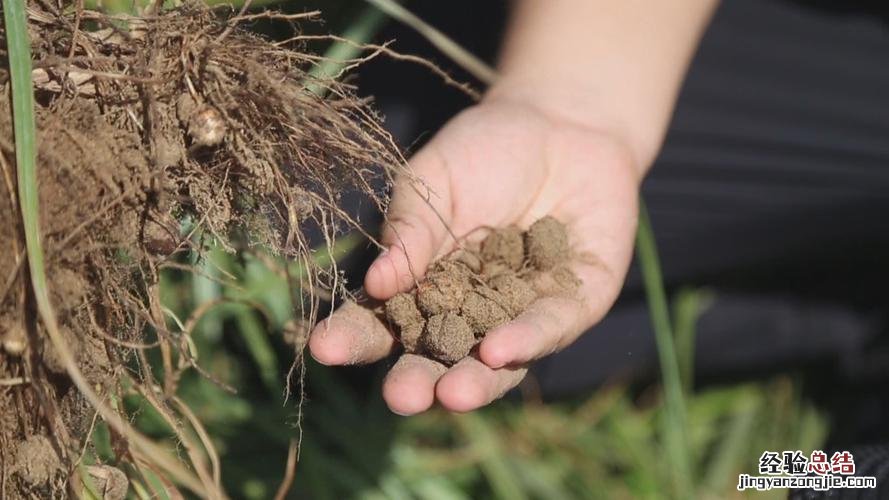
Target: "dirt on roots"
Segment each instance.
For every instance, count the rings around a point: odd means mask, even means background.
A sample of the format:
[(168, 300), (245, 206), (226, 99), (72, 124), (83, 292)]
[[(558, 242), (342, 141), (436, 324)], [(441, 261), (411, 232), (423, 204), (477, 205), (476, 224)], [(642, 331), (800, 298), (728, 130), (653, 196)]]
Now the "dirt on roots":
[(571, 268), (572, 255), (566, 225), (548, 215), (536, 221), (525, 232), (514, 226), (492, 230), (479, 245), (466, 244), (463, 248), (435, 262), (427, 274), (414, 290), (396, 295), (385, 304), (385, 312), (389, 323), (398, 334), (406, 352), (419, 354), (449, 366), (466, 357), (488, 332), (518, 317), (538, 298), (548, 296), (575, 296), (581, 283)]
[[(87, 382), (106, 401), (140, 390), (163, 415), (175, 422), (184, 419), (174, 403), (177, 376), (196, 365), (185, 346), (187, 334), (166, 322), (158, 294), (158, 276), (163, 268), (181, 266), (180, 254), (202, 251), (207, 240), (230, 251), (259, 247), (305, 264), (311, 289), (336, 288), (337, 272), (314, 265), (305, 228), (318, 228), (329, 243), (346, 228), (361, 229), (339, 206), (341, 196), (350, 191), (362, 192), (383, 211), (387, 200), (372, 187), (389, 182), (405, 163), (367, 101), (358, 98), (351, 87), (330, 78), (316, 78), (309, 72), (321, 58), (306, 51), (303, 37), (276, 44), (240, 28), (241, 23), (262, 17), (294, 21), (309, 15), (223, 13), (195, 4), (137, 17), (115, 16), (73, 7), (60, 10), (51, 2), (33, 2), (28, 9), (37, 109), (40, 220), (51, 297), (65, 342)], [(65, 498), (96, 413), (76, 388), (36, 315), (30, 295), (17, 193), (8, 65), (4, 62), (0, 81), (0, 325), (0, 498)], [(85, 469), (107, 498), (121, 498), (127, 490), (120, 470), (99, 464)], [(122, 462), (150, 463), (150, 458), (116, 434), (111, 437)], [(145, 364), (147, 348), (159, 349), (166, 373), (159, 381)], [(154, 332), (158, 341), (146, 346), (146, 332)], [(312, 296), (304, 298), (313, 312), (318, 300)], [(201, 478), (203, 463), (189, 464)]]

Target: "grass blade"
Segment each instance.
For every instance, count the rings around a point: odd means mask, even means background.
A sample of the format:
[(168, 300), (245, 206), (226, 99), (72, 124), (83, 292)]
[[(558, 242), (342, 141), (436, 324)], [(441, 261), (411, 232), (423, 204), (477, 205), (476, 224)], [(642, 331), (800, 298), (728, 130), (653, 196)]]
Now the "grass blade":
[(673, 303), (674, 336), (681, 381), (683, 389), (688, 395), (692, 392), (694, 373), (696, 326), (699, 317), (710, 300), (709, 294), (701, 290), (689, 288), (683, 288), (676, 293)]
[(749, 446), (754, 433), (759, 402), (759, 398), (750, 393), (738, 395), (736, 409), (734, 414), (724, 430), (724, 436), (720, 442), (713, 457), (709, 461), (706, 472), (702, 477), (702, 486), (714, 494), (725, 491), (733, 485), (733, 480), (737, 479), (736, 473), (744, 468), (745, 462), (749, 457), (750, 451)]
[(266, 330), (262, 324), (255, 311), (243, 305), (235, 315), (238, 329), (255, 364), (263, 383), (272, 394), (282, 394), (283, 390), (279, 380), (279, 369), (277, 357)]
[(434, 46), (453, 60), (480, 81), (490, 85), (497, 79), (496, 71), (476, 56), (458, 44), (454, 40), (427, 23), (393, 0), (366, 0), (370, 3), (393, 18), (414, 29), (425, 38)]
[(659, 357), (665, 395), (666, 421), (664, 427), (664, 440), (674, 471), (674, 478), (677, 496), (681, 498), (689, 498), (693, 496), (691, 460), (689, 446), (685, 402), (666, 295), (654, 236), (646, 206), (640, 199), (639, 225), (636, 244), (637, 256), (641, 270)]
[(516, 476), (516, 472), (510, 467), (509, 458), (502, 449), (498, 441), (498, 437), (485, 417), (477, 413), (468, 413), (455, 418), (467, 440), (481, 453), (480, 468), (489, 481), (495, 497), (504, 499), (517, 500), (528, 498), (521, 486), (520, 478)]
[(8, 47), (12, 94), (16, 164), (20, 208), (22, 213), (29, 267), (33, 289), (38, 308), (45, 321), (48, 316), (53, 316), (47, 290), (39, 225), (39, 205), (36, 168), (36, 127), (34, 113), (34, 102), (31, 79), (32, 70), (24, 0), (4, 0), (3, 5)]

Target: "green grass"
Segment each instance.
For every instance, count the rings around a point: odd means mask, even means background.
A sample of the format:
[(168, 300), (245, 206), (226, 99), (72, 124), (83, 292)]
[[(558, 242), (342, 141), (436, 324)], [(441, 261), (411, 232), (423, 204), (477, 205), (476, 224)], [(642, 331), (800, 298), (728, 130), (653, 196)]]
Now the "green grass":
[(673, 326), (670, 319), (668, 303), (658, 256), (654, 234), (648, 212), (644, 202), (640, 202), (639, 226), (637, 232), (636, 255), (641, 271), (659, 358), (662, 382), (664, 389), (666, 415), (662, 424), (663, 438), (673, 471), (674, 492), (678, 498), (691, 498), (693, 494), (693, 471), (690, 457), (688, 435), (688, 426), (680, 367), (674, 341)]
[(3, 4), (12, 88), (12, 97), (18, 195), (28, 258), (28, 264), (34, 296), (41, 315), (45, 321), (55, 324), (54, 316), (48, 296), (40, 230), (36, 156), (36, 129), (34, 111), (34, 102), (31, 79), (31, 64), (29, 39), (27, 30), (26, 9), (24, 0), (4, 0)]
[[(657, 385), (641, 392), (612, 386), (588, 395), (545, 404), (529, 399), (507, 399), (470, 415), (455, 415), (439, 410), (404, 419), (390, 413), (379, 396), (379, 384), (387, 366), (361, 369), (355, 383), (356, 369), (329, 368), (309, 363), (306, 407), (302, 424), (303, 446), (292, 498), (428, 499), (511, 498), (553, 499), (598, 498), (679, 498), (669, 492), (675, 481), (672, 463), (666, 454), (660, 426), (667, 414)], [(202, 365), (238, 390), (237, 394), (226, 393), (204, 378), (190, 374), (183, 382), (181, 391), (214, 437), (221, 455), (226, 489), (232, 496), (259, 499), (274, 491), (281, 477), (289, 440), (300, 433), (294, 424), (296, 405), (282, 405), (282, 397), (263, 388), (261, 362), (251, 356), (235, 324), (227, 322), (223, 338), (201, 345)], [(697, 497), (730, 498), (738, 473), (755, 471), (757, 458), (765, 449), (815, 449), (821, 444), (827, 427), (822, 417), (799, 396), (798, 385), (791, 377), (782, 376), (768, 381), (708, 389), (685, 397), (689, 427), (688, 452), (697, 474), (690, 483)], [(288, 364), (293, 351), (281, 341), (280, 331), (270, 327), (267, 338), (279, 366)], [(139, 422), (148, 429), (149, 421)]]

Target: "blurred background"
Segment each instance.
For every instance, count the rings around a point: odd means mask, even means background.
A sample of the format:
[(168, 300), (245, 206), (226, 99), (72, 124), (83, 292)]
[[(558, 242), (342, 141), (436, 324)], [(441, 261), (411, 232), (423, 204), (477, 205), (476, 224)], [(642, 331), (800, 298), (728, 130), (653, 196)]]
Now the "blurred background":
[[(291, 443), (301, 441), (290, 497), (319, 499), (604, 498), (668, 498), (688, 483), (698, 498), (742, 497), (735, 489), (740, 472), (756, 475), (763, 451), (838, 449), (889, 442), (886, 423), (889, 412), (889, 341), (886, 334), (889, 183), (889, 34), (881, 2), (725, 0), (693, 64), (663, 152), (644, 188), (663, 265), (687, 413), (689, 477), (678, 477), (665, 451), (666, 425), (656, 346), (638, 268), (633, 268), (622, 297), (610, 316), (572, 347), (536, 365), (520, 388), (484, 410), (460, 416), (437, 410), (405, 419), (389, 412), (379, 394), (380, 381), (394, 359), (366, 367), (328, 368), (306, 359), (304, 387), (297, 383), (302, 366), (291, 372), (295, 347), (304, 339), (304, 326), (294, 317), (287, 283), (260, 258), (211, 253), (206, 278), (171, 271), (163, 279), (164, 306), (181, 319), (206, 300), (227, 297), (259, 305), (225, 304), (203, 317), (193, 337), (202, 367), (222, 384), (192, 371), (181, 383), (181, 396), (204, 423), (220, 455), (226, 489), (234, 498), (271, 498), (281, 484)], [(398, 143), (411, 152), (471, 101), (422, 67), (379, 57), (347, 76), (363, 96), (372, 96)], [(472, 80), (412, 29), (391, 20), (360, 0), (293, 1), (272, 6), (290, 12), (321, 9), (325, 24), (302, 27), (305, 31), (357, 35), (377, 43), (394, 40), (394, 50), (430, 58), (460, 79)], [(405, 3), (417, 14), (492, 64), (508, 17), (506, 0)], [(346, 237), (334, 250), (353, 287), (358, 287), (375, 250), (358, 237)], [(166, 437), (166, 425), (137, 399), (128, 402), (143, 432)], [(251, 26), (270, 37), (283, 39), (293, 34), (291, 25), (268, 21)], [(358, 199), (346, 202), (368, 227), (378, 227), (381, 218)], [(219, 269), (237, 276), (244, 286), (227, 289), (211, 279)], [(100, 424), (94, 441), (111, 455), (106, 431)]]

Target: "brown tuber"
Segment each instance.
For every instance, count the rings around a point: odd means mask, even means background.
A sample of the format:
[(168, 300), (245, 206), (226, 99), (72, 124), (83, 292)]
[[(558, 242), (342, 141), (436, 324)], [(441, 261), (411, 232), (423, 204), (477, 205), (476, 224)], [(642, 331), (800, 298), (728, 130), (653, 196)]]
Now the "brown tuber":
[(455, 313), (446, 313), (432, 316), (427, 322), (426, 330), (421, 339), (423, 348), (434, 358), (446, 364), (453, 364), (467, 356), (476, 342), (475, 336), (465, 318)]
[(461, 310), (462, 314), (467, 320), (475, 335), (480, 338), (493, 329), (509, 321), (511, 317), (505, 306), (507, 299), (494, 290), (479, 289), (468, 294)]
[(387, 319), (392, 323), (400, 337), (402, 343), (408, 352), (413, 352), (417, 350), (419, 339), (425, 325), (425, 319), (417, 307), (414, 295), (407, 293), (399, 293), (388, 301), (385, 306)]
[(515, 226), (510, 226), (502, 229), (496, 229), (489, 234), (482, 243), (481, 248), (481, 256), (484, 262), (489, 263), (499, 262), (505, 265), (512, 270), (517, 270), (521, 268), (524, 260), (524, 247), (521, 230)]
[(467, 276), (451, 274), (446, 272), (436, 272), (431, 274), (417, 286), (417, 303), (421, 311), (427, 315), (442, 314), (446, 312), (459, 310), (466, 294), (472, 288)]
[(206, 105), (195, 110), (188, 120), (188, 132), (194, 143), (201, 146), (214, 146), (220, 144), (223, 140), (225, 136), (227, 128), (224, 119), (219, 111), (212, 106)]
[(517, 316), (522, 312), (536, 299), (537, 295), (532, 286), (526, 281), (513, 274), (502, 274), (491, 279), (489, 285), (503, 297), (504, 303), (513, 317)]
[(550, 216), (546, 216), (533, 223), (529, 228), (525, 236), (525, 244), (531, 264), (536, 268), (542, 271), (548, 270), (560, 263), (567, 261), (569, 257), (568, 237), (566, 227), (561, 222)]

